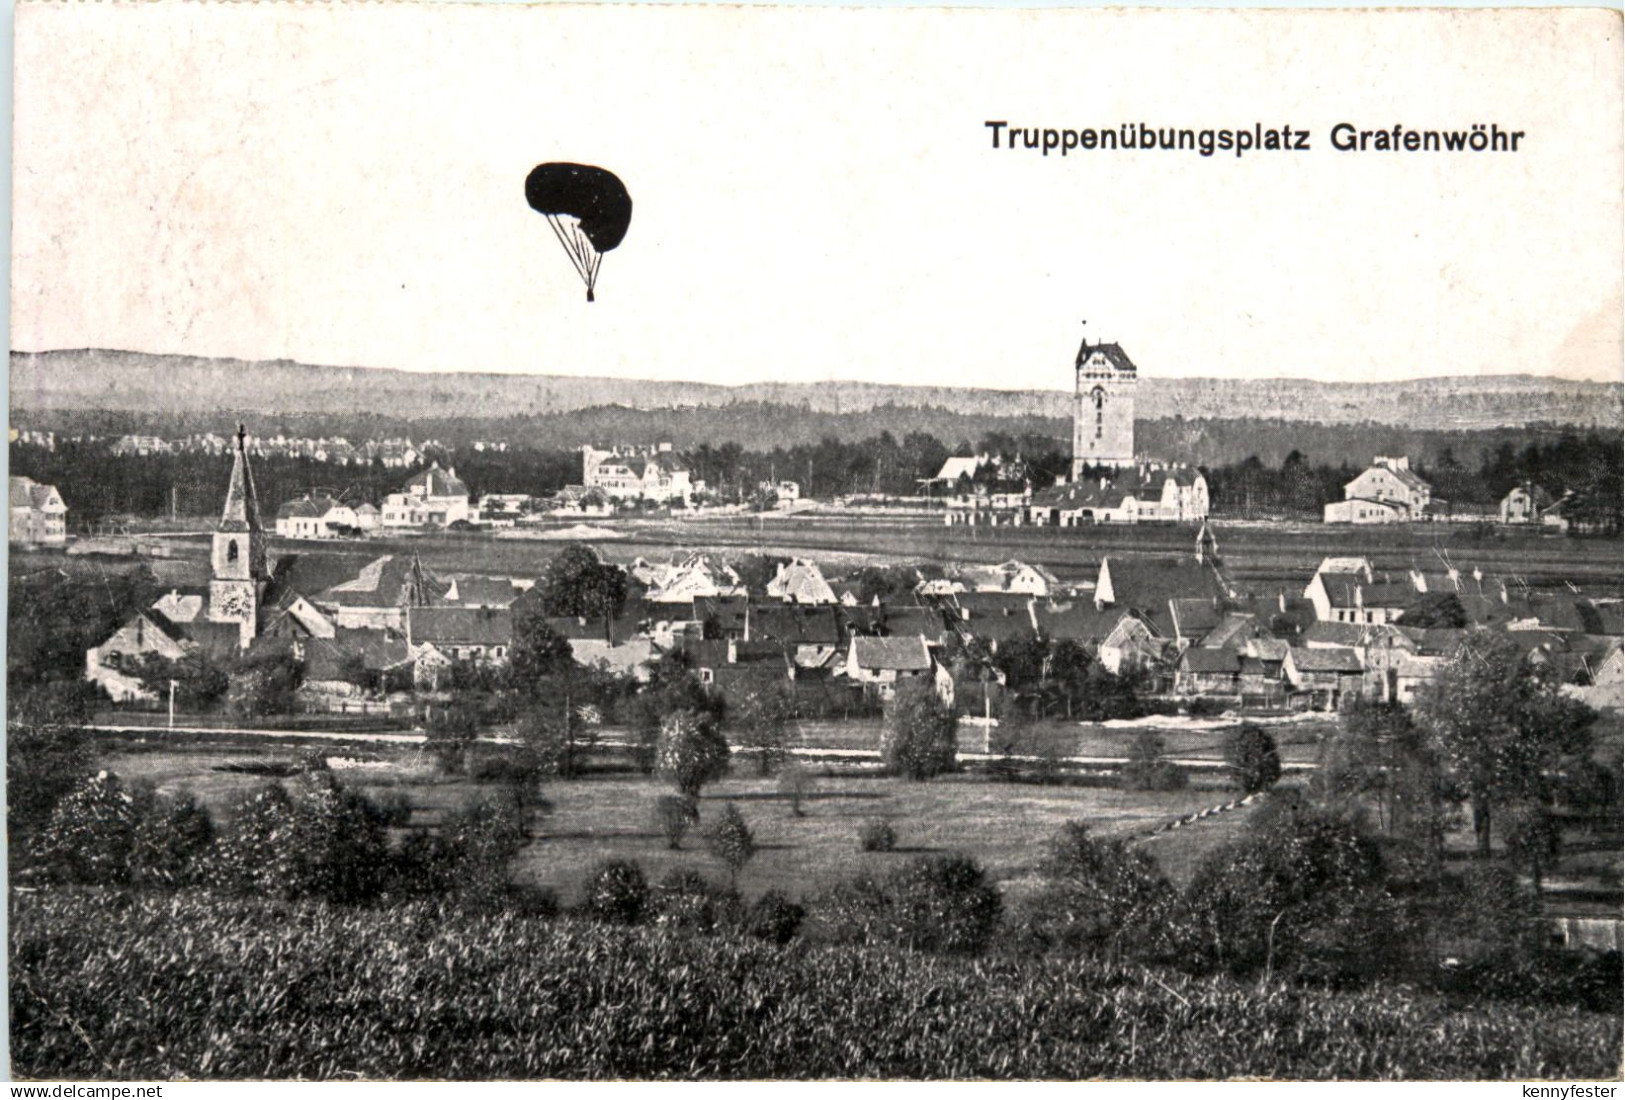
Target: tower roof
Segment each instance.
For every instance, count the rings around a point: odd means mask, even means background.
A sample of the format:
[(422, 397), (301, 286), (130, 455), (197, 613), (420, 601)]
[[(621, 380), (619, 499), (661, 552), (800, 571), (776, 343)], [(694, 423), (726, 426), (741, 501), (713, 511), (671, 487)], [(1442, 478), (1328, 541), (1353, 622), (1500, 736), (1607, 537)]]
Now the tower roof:
[(232, 473), (219, 530), (229, 532), (233, 531), (262, 532), (262, 527), (252, 474), (248, 461), (245, 445), (246, 431), (240, 422), (236, 437), (237, 442)]
[(1137, 368), (1118, 343), (1103, 343), (1091, 344), (1085, 336), (1080, 346), (1076, 359), (1075, 366), (1082, 367), (1089, 358), (1096, 353), (1104, 355), (1115, 370), (1131, 374), (1137, 374)]

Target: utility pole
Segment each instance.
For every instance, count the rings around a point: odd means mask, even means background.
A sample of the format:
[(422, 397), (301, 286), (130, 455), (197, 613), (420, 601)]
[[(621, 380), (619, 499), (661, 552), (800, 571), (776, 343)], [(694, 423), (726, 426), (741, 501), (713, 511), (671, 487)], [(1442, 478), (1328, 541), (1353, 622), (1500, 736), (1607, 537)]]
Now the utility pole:
[(177, 684), (177, 680), (171, 679), (168, 682), (169, 687), (168, 706), (168, 727), (172, 730), (175, 724), (175, 695)]

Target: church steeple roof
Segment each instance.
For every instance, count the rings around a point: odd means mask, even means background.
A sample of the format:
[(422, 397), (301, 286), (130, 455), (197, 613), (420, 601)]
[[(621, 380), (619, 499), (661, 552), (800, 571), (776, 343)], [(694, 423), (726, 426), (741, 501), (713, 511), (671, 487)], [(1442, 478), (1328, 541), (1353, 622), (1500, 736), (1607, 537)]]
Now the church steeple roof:
[(231, 478), (219, 529), (224, 532), (263, 532), (252, 474), (248, 461), (245, 444), (246, 432), (244, 425), (239, 423), (236, 438), (237, 442)]

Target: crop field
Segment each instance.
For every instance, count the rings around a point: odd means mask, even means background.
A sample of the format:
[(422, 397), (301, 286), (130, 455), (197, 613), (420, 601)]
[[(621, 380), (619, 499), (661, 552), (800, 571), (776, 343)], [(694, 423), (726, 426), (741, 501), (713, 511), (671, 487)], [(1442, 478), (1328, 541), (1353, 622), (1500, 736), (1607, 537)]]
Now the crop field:
[(376, 909), (224, 899), (205, 894), (144, 896), (61, 889), (14, 896), (10, 907), (12, 1073), (23, 1079), (308, 1078), (828, 1079), (832, 1078), (1031, 1079), (1272, 1077), (1290, 1079), (1606, 1079), (1619, 1074), (1619, 1015), (1489, 1002), (1467, 1004), (1389, 984), (1336, 992), (1107, 966), (1085, 960), (930, 957), (879, 947), (775, 946), (738, 935), (614, 927), (505, 913), (478, 915), (425, 903)]

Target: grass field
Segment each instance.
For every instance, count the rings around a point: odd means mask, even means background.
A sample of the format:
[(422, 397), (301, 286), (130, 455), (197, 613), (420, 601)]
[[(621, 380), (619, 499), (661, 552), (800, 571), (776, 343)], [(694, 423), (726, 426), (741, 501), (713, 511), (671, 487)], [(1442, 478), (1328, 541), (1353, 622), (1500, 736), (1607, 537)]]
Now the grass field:
[[(727, 873), (705, 850), (702, 831), (730, 800), (738, 805), (754, 833), (760, 850), (739, 876), (738, 887), (749, 896), (773, 888), (801, 897), (866, 869), (879, 870), (912, 854), (958, 851), (974, 856), (1013, 898), (1034, 886), (1033, 872), (1045, 841), (1069, 820), (1085, 821), (1098, 835), (1127, 837), (1147, 832), (1163, 822), (1229, 801), (1235, 793), (1209, 787), (1169, 793), (1001, 782), (960, 775), (922, 784), (865, 774), (818, 775), (799, 818), (773, 780), (738, 774), (706, 788), (700, 803), (702, 824), (673, 852), (651, 818), (656, 799), (671, 789), (653, 778), (624, 774), (605, 774), (548, 783), (544, 793), (555, 808), (539, 822), (535, 838), (513, 864), (514, 879), (551, 887), (569, 904), (594, 863), (607, 858), (636, 859), (652, 881), (676, 867), (692, 868), (715, 880)], [(150, 782), (163, 792), (189, 789), (222, 817), (243, 794), (275, 780), (272, 771), (298, 763), (292, 750), (225, 750), (208, 745), (151, 752), (129, 745), (108, 747), (100, 763), (130, 782)], [(413, 803), (412, 827), (430, 827), (483, 791), (474, 781), (439, 775), (429, 760), (410, 750), (367, 752), (365, 764), (337, 769), (347, 782), (368, 792), (402, 791)], [(1157, 853), (1182, 877), (1199, 853), (1230, 834), (1249, 811), (1240, 809), (1155, 841)], [(856, 840), (860, 825), (872, 817), (890, 822), (899, 844), (893, 853), (861, 853)]]
[[(1114, 554), (1161, 556), (1189, 552), (1194, 535), (1190, 527), (1158, 525), (1080, 528), (948, 528), (931, 518), (854, 515), (768, 516), (594, 521), (626, 536), (594, 543), (610, 560), (623, 564), (640, 555), (658, 561), (679, 550), (812, 556), (834, 572), (865, 564), (897, 561), (995, 563), (1014, 557), (1047, 566), (1065, 581), (1093, 580), (1103, 556)], [(1442, 554), (1468, 574), (1476, 567), (1486, 574), (1519, 578), (1535, 587), (1558, 587), (1570, 581), (1592, 596), (1619, 596), (1622, 586), (1621, 539), (1573, 538), (1500, 529), (1485, 537), (1468, 525), (1438, 524), (1362, 527), (1222, 521), (1212, 524), (1229, 572), (1240, 586), (1264, 594), (1301, 592), (1320, 560), (1329, 555), (1365, 555), (1379, 572), (1422, 568), (1438, 570)], [(357, 542), (301, 542), (273, 539), (272, 554), (299, 553), (341, 559), (351, 574), (378, 554), (416, 551), (433, 570), (536, 577), (567, 541), (494, 539), (482, 532), (389, 536)], [(178, 558), (206, 559), (207, 535), (165, 539)]]

